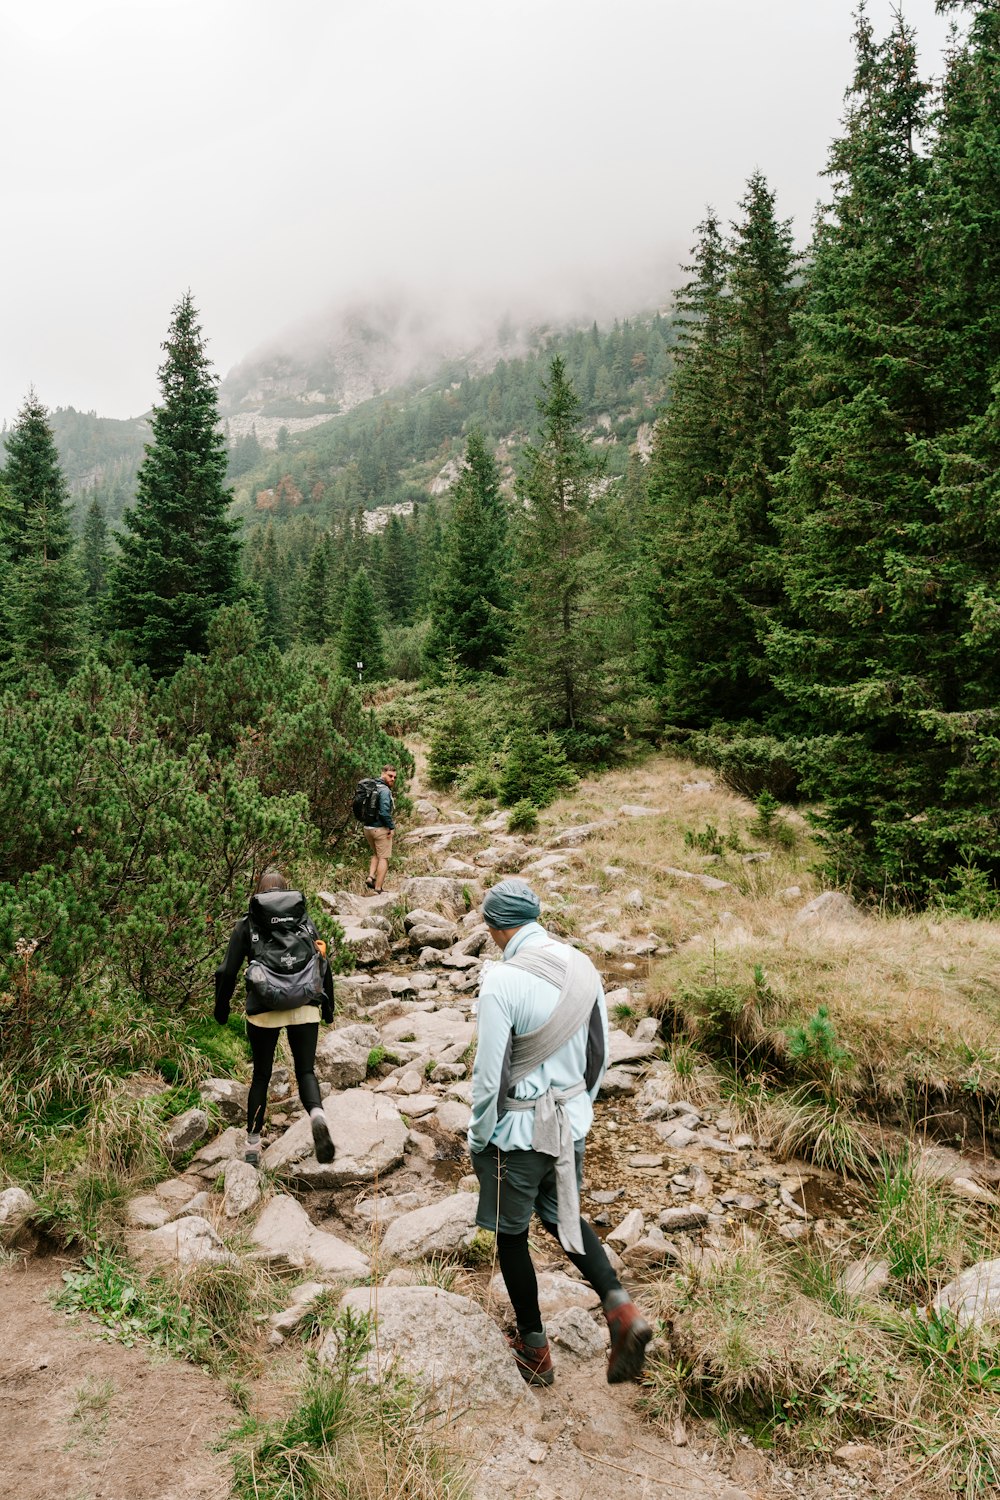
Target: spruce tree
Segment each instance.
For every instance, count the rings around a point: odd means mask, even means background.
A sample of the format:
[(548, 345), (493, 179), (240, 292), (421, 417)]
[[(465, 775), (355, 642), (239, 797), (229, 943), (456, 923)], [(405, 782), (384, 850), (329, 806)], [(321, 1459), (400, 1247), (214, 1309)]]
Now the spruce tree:
[[(657, 426), (648, 477), (649, 510), (648, 619), (646, 673), (661, 698), (665, 715), (675, 724), (700, 723), (713, 717), (713, 690), (717, 675), (712, 666), (702, 675), (700, 661), (717, 662), (719, 654), (714, 610), (718, 571), (717, 548), (731, 548), (733, 537), (725, 518), (724, 485), (731, 454), (730, 438), (724, 422), (726, 391), (726, 252), (719, 219), (711, 207), (699, 226), (690, 264), (685, 268), (692, 278), (676, 297), (679, 334), (667, 413)], [(707, 540), (713, 555), (704, 555)], [(706, 627), (710, 640), (701, 640)]]
[(398, 515), (391, 515), (382, 542), (381, 570), (382, 593), (385, 600), (388, 618), (394, 625), (405, 625), (412, 622), (415, 581), (414, 557), (404, 525)]
[(107, 525), (104, 508), (99, 499), (94, 498), (87, 509), (82, 536), (81, 555), (81, 564), (84, 576), (87, 597), (92, 607), (98, 603), (105, 593), (110, 563), (110, 550)]
[[(371, 682), (383, 680), (386, 674), (386, 665), (381, 626), (377, 604), (366, 569), (359, 568), (353, 579), (345, 602), (338, 646), (338, 666), (341, 674), (354, 681)], [(363, 665), (359, 675), (358, 662)]]
[(526, 447), (516, 492), (524, 510), (518, 517), (513, 583), (512, 638), (509, 661), (540, 724), (552, 730), (587, 732), (605, 701), (606, 687), (599, 623), (599, 600), (606, 578), (591, 521), (598, 468), (597, 458), (579, 430), (580, 403), (568, 379), (562, 357), (554, 357), (539, 406), (543, 426), (538, 443)]
[(75, 556), (69, 516), (68, 490), (62, 473), (46, 409), (31, 390), (6, 441), (7, 461), (4, 477), (9, 500), (5, 509), (11, 564), (4, 593), (4, 611), (8, 647), (6, 672), (15, 676), (36, 666), (47, 666), (61, 682), (66, 680), (78, 663), (86, 644), (84, 582)]
[(800, 324), (799, 405), (792, 418), (792, 452), (778, 498), (790, 617), (774, 624), (768, 641), (771, 659), (795, 727), (809, 739), (801, 767), (805, 788), (823, 797), (823, 820), (834, 870), (863, 888), (903, 900), (921, 895), (958, 860), (972, 833), (965, 828), (968, 796), (962, 768), (967, 751), (940, 729), (941, 716), (964, 715), (979, 705), (966, 696), (963, 633), (970, 621), (954, 589), (952, 497), (941, 495), (937, 444), (955, 417), (955, 395), (949, 378), (955, 333), (941, 319), (940, 290), (931, 279), (934, 234), (928, 224), (927, 86), (918, 76), (912, 34), (900, 19), (885, 42), (877, 42), (863, 11), (856, 30), (857, 61), (843, 135), (831, 152), (834, 201), (817, 228)]
[(132, 656), (159, 677), (174, 672), (188, 652), (203, 654), (214, 610), (238, 597), (239, 583), (237, 524), (226, 516), (231, 494), (226, 485), (227, 453), (218, 422), (217, 379), (211, 369), (192, 297), (188, 291), (173, 312), (160, 371), (161, 404), (154, 408), (151, 439), (138, 475), (136, 506), (126, 513), (120, 555), (111, 575), (108, 598), (110, 620), (124, 633)]
[(27, 534), (32, 516), (41, 509), (45, 514), (44, 526), (48, 560), (54, 562), (69, 552), (73, 543), (69, 517), (69, 492), (60, 464), (47, 409), (31, 389), (5, 441), (6, 456), (4, 478), (13, 512), (12, 518), (16, 531), (12, 541), (12, 555), (15, 562), (25, 555), (29, 546)]
[(325, 537), (316, 542), (303, 582), (299, 598), (298, 639), (311, 643), (320, 644), (331, 636), (330, 604), (330, 584), (328, 570), (328, 551)]
[(507, 518), (496, 461), (478, 430), (471, 433), (468, 440), (464, 467), (453, 491), (452, 508), (444, 540), (438, 576), (431, 595), (431, 628), (425, 648), (427, 663), (438, 673), (452, 659), (459, 667), (472, 672), (500, 672), (503, 668), (510, 605)]

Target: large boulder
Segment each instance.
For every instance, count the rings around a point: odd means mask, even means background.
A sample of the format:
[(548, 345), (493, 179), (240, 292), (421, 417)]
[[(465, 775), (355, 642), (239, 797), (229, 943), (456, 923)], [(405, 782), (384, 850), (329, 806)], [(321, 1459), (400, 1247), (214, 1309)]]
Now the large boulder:
[(401, 894), (404, 902), (408, 908), (419, 907), (435, 910), (442, 909), (456, 916), (466, 912), (465, 890), (469, 890), (472, 901), (476, 899), (475, 888), (467, 882), (447, 877), (419, 876), (408, 878), (401, 883)]
[(395, 893), (387, 891), (380, 893), (368, 892), (364, 896), (345, 891), (333, 893), (322, 891), (317, 894), (320, 901), (327, 911), (342, 918), (364, 919), (374, 913), (380, 912), (396, 903), (397, 897)]
[(934, 1311), (938, 1313), (951, 1313), (958, 1327), (962, 1328), (1000, 1322), (1000, 1258), (977, 1263), (963, 1272), (939, 1291), (933, 1302)]
[(246, 1121), (248, 1086), (233, 1079), (223, 1079), (209, 1078), (201, 1086), (199, 1092), (204, 1104), (215, 1107), (223, 1119), (229, 1124), (240, 1124)]
[(463, 1192), (397, 1217), (389, 1226), (382, 1239), (381, 1248), (384, 1253), (404, 1261), (409, 1261), (449, 1254), (469, 1246), (476, 1232), (475, 1219), (479, 1194), (472, 1192)]
[(182, 1267), (197, 1265), (237, 1265), (237, 1257), (227, 1250), (211, 1224), (201, 1215), (190, 1215), (178, 1219), (158, 1229), (134, 1231), (127, 1236), (128, 1252), (137, 1260), (148, 1265), (176, 1265)]
[(387, 1173), (402, 1162), (408, 1131), (396, 1105), (388, 1096), (362, 1088), (356, 1088), (338, 1094), (330, 1093), (323, 1104), (336, 1154), (333, 1163), (321, 1164), (315, 1161), (309, 1117), (304, 1115), (263, 1153), (264, 1167), (302, 1187), (331, 1188), (372, 1180)]
[(30, 1219), (35, 1210), (35, 1204), (29, 1193), (18, 1187), (10, 1187), (0, 1192), (0, 1248), (33, 1251), (36, 1245), (36, 1238), (30, 1226)]
[(390, 956), (390, 945), (388, 935), (377, 928), (357, 922), (350, 922), (345, 920), (342, 927), (344, 944), (352, 954), (356, 962), (363, 965), (369, 965), (387, 963)]
[[(471, 1406), (501, 1405), (509, 1411), (532, 1401), (499, 1328), (472, 1299), (429, 1286), (385, 1286), (356, 1288), (343, 1296), (340, 1309), (376, 1320), (378, 1336), (368, 1355), (367, 1377), (376, 1383), (391, 1373), (403, 1375), (433, 1393), (440, 1406), (452, 1412)], [(331, 1332), (318, 1355), (321, 1363), (336, 1363), (341, 1353), (337, 1330)]]
[(321, 1034), (316, 1053), (315, 1073), (320, 1082), (329, 1083), (334, 1089), (343, 1090), (364, 1083), (367, 1076), (368, 1058), (371, 1051), (379, 1043), (380, 1033), (376, 1027), (366, 1024), (353, 1024), (336, 1029), (328, 1028)]
[(279, 1194), (269, 1202), (254, 1227), (251, 1238), (263, 1258), (274, 1264), (318, 1270), (332, 1276), (351, 1278), (366, 1275), (370, 1268), (368, 1257), (355, 1247), (312, 1224), (305, 1210), (294, 1198)]
[(166, 1131), (163, 1140), (164, 1149), (168, 1159), (172, 1161), (184, 1155), (209, 1133), (209, 1121), (206, 1111), (196, 1107), (186, 1111), (171, 1122)]

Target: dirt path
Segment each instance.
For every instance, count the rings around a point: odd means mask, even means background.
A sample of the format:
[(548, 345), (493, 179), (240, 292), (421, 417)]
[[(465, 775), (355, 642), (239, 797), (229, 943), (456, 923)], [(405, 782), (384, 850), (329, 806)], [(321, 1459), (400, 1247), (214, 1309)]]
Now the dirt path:
[(0, 1449), (2, 1468), (0, 1493), (14, 1500), (223, 1500), (229, 1493), (228, 1464), (209, 1449), (238, 1417), (219, 1383), (186, 1364), (96, 1338), (86, 1325), (77, 1326), (50, 1306), (49, 1293), (60, 1285), (61, 1264), (49, 1258), (10, 1265), (0, 1273)]

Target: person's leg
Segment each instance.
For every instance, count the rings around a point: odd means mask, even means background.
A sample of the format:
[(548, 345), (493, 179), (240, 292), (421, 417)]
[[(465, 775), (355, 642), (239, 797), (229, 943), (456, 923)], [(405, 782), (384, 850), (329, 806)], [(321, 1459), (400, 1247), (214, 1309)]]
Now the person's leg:
[(256, 1025), (248, 1018), (246, 1030), (252, 1056), (253, 1070), (247, 1105), (247, 1159), (257, 1163), (260, 1157), (260, 1140), (266, 1109), (268, 1088), (272, 1073), (274, 1055), (279, 1034), (279, 1029)]
[(375, 886), (376, 893), (381, 893), (386, 879), (391, 851), (392, 837), (391, 831), (386, 829), (376, 829), (375, 834), (375, 846), (378, 857)]
[[(584, 1250), (583, 1255), (563, 1250), (568, 1257), (601, 1298), (602, 1304), (609, 1293), (622, 1290), (621, 1284), (612, 1267), (600, 1239), (587, 1221), (581, 1217), (580, 1226)], [(556, 1223), (543, 1220), (544, 1228), (558, 1241), (558, 1229)]]
[(544, 1327), (539, 1308), (537, 1279), (528, 1244), (528, 1229), (518, 1234), (497, 1233), (496, 1239), (498, 1264), (513, 1308), (518, 1331), (521, 1335), (542, 1333)]
[(323, 1163), (330, 1163), (334, 1158), (335, 1150), (329, 1130), (329, 1126), (322, 1108), (321, 1096), (314, 1069), (319, 1026), (317, 1022), (291, 1025), (286, 1028), (294, 1065), (299, 1094), (302, 1105), (309, 1115), (317, 1160)]
[(374, 837), (375, 829), (364, 828), (363, 832), (366, 841), (371, 851), (371, 856), (368, 875), (366, 882), (366, 889), (375, 889), (378, 865), (378, 854), (376, 842)]

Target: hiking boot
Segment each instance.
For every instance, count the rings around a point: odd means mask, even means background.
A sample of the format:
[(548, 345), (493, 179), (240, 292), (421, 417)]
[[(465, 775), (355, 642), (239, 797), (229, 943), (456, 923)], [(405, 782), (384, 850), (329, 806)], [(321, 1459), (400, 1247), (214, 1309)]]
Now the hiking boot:
[(256, 1168), (259, 1168), (261, 1164), (261, 1146), (259, 1142), (254, 1144), (247, 1144), (244, 1153), (244, 1161)]
[[(519, 1333), (507, 1336), (516, 1364), (524, 1380), (530, 1385), (551, 1386), (554, 1380), (554, 1372), (549, 1344), (544, 1334), (523, 1336)], [(527, 1341), (536, 1338), (541, 1338), (541, 1344), (535, 1345)]]
[(610, 1307), (605, 1303), (605, 1315), (611, 1335), (611, 1344), (607, 1368), (607, 1381), (612, 1384), (639, 1379), (642, 1374), (647, 1345), (653, 1336), (653, 1330), (636, 1305), (623, 1291), (616, 1305)]
[(316, 1158), (319, 1163), (324, 1164), (332, 1163), (335, 1156), (335, 1148), (330, 1133), (328, 1123), (325, 1116), (320, 1110), (310, 1116), (311, 1128)]

